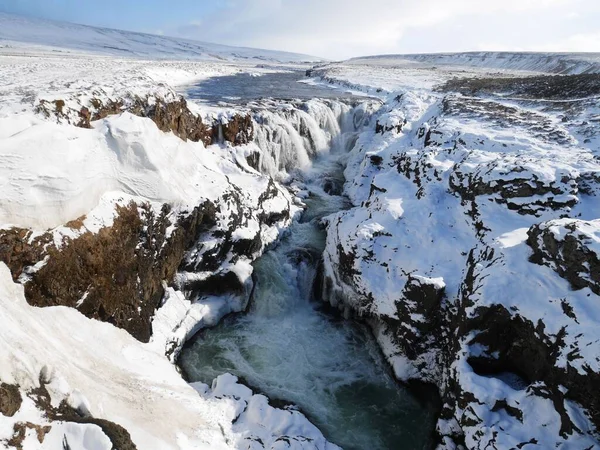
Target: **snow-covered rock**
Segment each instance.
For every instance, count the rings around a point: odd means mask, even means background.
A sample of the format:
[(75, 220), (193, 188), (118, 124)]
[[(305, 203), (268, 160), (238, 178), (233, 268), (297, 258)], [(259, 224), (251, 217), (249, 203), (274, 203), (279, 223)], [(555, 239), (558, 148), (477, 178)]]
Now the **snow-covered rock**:
[(550, 266), (562, 277), (568, 280), (574, 289), (590, 288), (595, 294), (600, 295), (600, 262), (598, 258), (600, 249), (600, 220), (585, 221), (565, 218), (557, 219), (534, 225), (528, 232), (528, 244), (532, 247), (534, 252), (530, 260), (536, 263)]
[[(355, 207), (327, 217), (328, 233), (324, 273), (324, 298), (350, 315), (362, 316), (370, 323), (398, 379), (418, 379), (438, 385), (444, 403), (437, 427), (441, 448), (512, 448), (535, 444), (545, 448), (598, 448), (598, 394), (600, 375), (596, 242), (600, 205), (596, 192), (600, 165), (597, 160), (596, 128), (586, 126), (588, 138), (581, 133), (583, 124), (598, 113), (594, 100), (579, 97), (577, 90), (563, 90), (558, 102), (538, 84), (554, 83), (541, 75), (524, 83), (514, 76), (504, 86), (523, 86), (524, 96), (514, 97), (479, 88), (468, 97), (458, 91), (476, 77), (478, 86), (496, 85), (496, 79), (467, 69), (460, 79), (446, 83), (457, 72), (415, 67), (402, 69), (391, 65), (382, 69), (391, 73), (379, 95), (385, 99), (375, 126), (360, 135), (347, 163), (345, 190)], [(361, 72), (346, 62), (319, 69), (325, 82), (354, 85), (372, 93), (380, 80), (379, 60), (361, 60)], [(422, 79), (433, 78), (430, 90)]]

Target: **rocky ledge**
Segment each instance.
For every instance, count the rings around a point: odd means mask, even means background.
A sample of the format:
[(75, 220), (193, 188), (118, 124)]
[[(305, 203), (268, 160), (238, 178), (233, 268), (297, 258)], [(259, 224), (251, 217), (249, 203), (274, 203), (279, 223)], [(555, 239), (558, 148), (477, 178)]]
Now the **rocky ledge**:
[(203, 118), (189, 109), (187, 101), (183, 97), (170, 91), (166, 93), (142, 96), (136, 95), (128, 95), (118, 99), (102, 98), (93, 97), (89, 99), (72, 98), (66, 101), (61, 99), (49, 101), (41, 98), (35, 108), (37, 113), (47, 118), (54, 118), (57, 122), (71, 124), (83, 128), (91, 128), (93, 122), (110, 116), (128, 112), (139, 117), (150, 118), (162, 132), (171, 132), (185, 141), (201, 142), (207, 145), (217, 143), (221, 140), (237, 145), (247, 144), (253, 140), (253, 123), (250, 115), (234, 113), (229, 116)]

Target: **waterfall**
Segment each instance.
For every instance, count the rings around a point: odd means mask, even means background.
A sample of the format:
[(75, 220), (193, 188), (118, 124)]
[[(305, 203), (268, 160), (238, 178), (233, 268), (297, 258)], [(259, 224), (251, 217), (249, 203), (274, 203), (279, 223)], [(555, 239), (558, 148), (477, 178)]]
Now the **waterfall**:
[(304, 171), (310, 168), (314, 159), (336, 149), (346, 152), (350, 150), (356, 139), (355, 132), (367, 124), (371, 115), (367, 113), (376, 107), (377, 101), (367, 101), (354, 105), (338, 100), (328, 100), (314, 99), (309, 101), (270, 105), (268, 109), (264, 107), (256, 108), (253, 113), (255, 124), (255, 134), (254, 143), (257, 147), (260, 155), (259, 170), (278, 179), (285, 179), (292, 170)]
[[(274, 128), (275, 116), (268, 113), (258, 132), (266, 139), (261, 145), (264, 152), (275, 151), (270, 156), (273, 162), (292, 161), (296, 158), (306, 158), (310, 170), (293, 172), (294, 181), (302, 184), (308, 193), (304, 199), (306, 209), (301, 220), (294, 222), (278, 244), (255, 262), (253, 278), (256, 282), (251, 303), (246, 314), (229, 317), (218, 325), (194, 337), (182, 351), (178, 363), (190, 381), (209, 382), (226, 371), (242, 378), (246, 384), (272, 398), (296, 404), (328, 438), (346, 450), (385, 450), (393, 448), (431, 448), (429, 432), (434, 426), (433, 412), (424, 407), (405, 389), (397, 385), (375, 341), (366, 326), (342, 321), (322, 310), (323, 304), (314, 297), (313, 285), (317, 274), (319, 261), (325, 246), (326, 231), (319, 225), (321, 218), (345, 207), (346, 201), (339, 189), (328, 190), (323, 187), (327, 180), (342, 179), (344, 149), (356, 141), (347, 136), (356, 134), (357, 109), (346, 105), (311, 102), (301, 108), (295, 106), (284, 112), (292, 119), (289, 127)], [(318, 138), (340, 146), (318, 151)], [(310, 131), (298, 132), (298, 128), (307, 124), (314, 126)], [(313, 137), (314, 146), (310, 145), (309, 135)]]

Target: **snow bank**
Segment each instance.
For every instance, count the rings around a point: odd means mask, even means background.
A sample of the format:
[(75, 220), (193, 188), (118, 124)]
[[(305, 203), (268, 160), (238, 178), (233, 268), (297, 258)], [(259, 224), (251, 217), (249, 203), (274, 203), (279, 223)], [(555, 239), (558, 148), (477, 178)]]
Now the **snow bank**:
[[(95, 418), (105, 418), (126, 428), (130, 433), (135, 444), (141, 449), (222, 449), (247, 448), (248, 443), (258, 437), (270, 448), (276, 449), (285, 440), (293, 441), (290, 448), (324, 450), (337, 448), (326, 441), (318, 430), (299, 412), (273, 409), (264, 396), (254, 395), (231, 376), (220, 377), (211, 388), (188, 385), (156, 344), (142, 344), (123, 331), (108, 324), (85, 318), (75, 310), (62, 307), (39, 309), (27, 305), (22, 286), (14, 283), (7, 267), (0, 263), (0, 314), (4, 320), (0, 332), (0, 381), (10, 384), (18, 384), (24, 393), (39, 386), (40, 375), (49, 382), (47, 386), (56, 405), (64, 398), (75, 407), (85, 407)], [(13, 417), (0, 416), (0, 440), (11, 438), (15, 422), (29, 422), (53, 427), (40, 445), (33, 430), (25, 441), (25, 448), (60, 449), (65, 438), (72, 448), (89, 450), (110, 449), (112, 444), (98, 426), (63, 422), (49, 422), (28, 396), (24, 395), (23, 405)]]

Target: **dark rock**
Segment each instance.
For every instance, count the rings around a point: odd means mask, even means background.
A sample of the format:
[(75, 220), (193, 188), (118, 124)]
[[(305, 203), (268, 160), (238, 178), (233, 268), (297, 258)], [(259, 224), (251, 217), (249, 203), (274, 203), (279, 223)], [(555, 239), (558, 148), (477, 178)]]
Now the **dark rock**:
[(101, 428), (103, 432), (111, 441), (113, 450), (137, 450), (136, 446), (133, 442), (129, 432), (122, 426), (108, 420), (95, 418), (85, 414), (73, 408), (64, 400), (60, 403), (58, 407), (53, 407), (50, 395), (44, 383), (40, 379), (40, 386), (27, 394), (35, 403), (38, 408), (43, 411), (46, 417), (53, 422), (72, 422), (82, 424), (92, 424)]
[(261, 233), (257, 232), (253, 239), (240, 239), (233, 242), (232, 248), (233, 252), (237, 255), (243, 255), (248, 257), (252, 259), (253, 255), (260, 251), (262, 247), (262, 242)]
[(381, 156), (375, 155), (370, 155), (369, 158), (372, 164), (376, 166), (380, 166), (383, 161), (383, 159)]
[(562, 277), (569, 281), (574, 289), (582, 289), (588, 286), (595, 294), (600, 295), (600, 261), (597, 254), (586, 245), (585, 237), (578, 233), (577, 227), (578, 221), (573, 220), (563, 226), (568, 231), (560, 241), (550, 229), (553, 222), (546, 222), (532, 226), (528, 231), (527, 243), (533, 250), (530, 261), (537, 264), (550, 266)]
[[(230, 142), (234, 145), (241, 145), (246, 144), (252, 141), (254, 137), (254, 128), (251, 115), (244, 115), (236, 114), (225, 123), (217, 125), (222, 128), (223, 137), (225, 141)], [(213, 136), (218, 136), (215, 131), (218, 133), (218, 129), (216, 131), (214, 125), (213, 127)]]
[(13, 447), (19, 450), (24, 450), (23, 443), (27, 435), (27, 430), (34, 430), (36, 434), (37, 440), (41, 445), (44, 441), (46, 434), (50, 432), (52, 427), (50, 426), (43, 426), (35, 424), (31, 422), (16, 422), (13, 427), (13, 435), (6, 443), (9, 447)]
[(190, 296), (194, 298), (207, 295), (221, 295), (227, 293), (243, 294), (245, 291), (245, 287), (234, 272), (224, 272), (212, 275), (203, 280), (195, 280), (187, 283), (185, 287)]
[[(553, 196), (574, 195), (578, 192), (575, 180), (563, 180), (559, 183), (553, 182), (546, 184), (539, 180), (535, 174), (526, 174), (522, 177), (513, 177), (507, 180), (500, 178), (487, 180), (479, 173), (462, 173), (459, 166), (452, 173), (449, 180), (449, 186), (451, 190), (458, 193), (464, 201), (475, 201), (477, 196), (494, 195), (496, 203), (505, 204), (509, 209), (514, 210), (523, 215), (538, 215), (538, 209), (545, 209), (558, 210), (562, 208), (570, 208), (576, 205), (577, 201), (576, 197), (572, 197), (563, 201), (559, 201)], [(523, 168), (518, 166), (511, 169), (510, 174), (526, 172)], [(513, 202), (512, 199), (522, 199), (532, 197), (530, 202)], [(547, 194), (554, 195), (541, 198)]]
[(61, 305), (75, 308), (88, 317), (107, 322), (124, 329), (141, 341), (148, 342), (151, 334), (151, 320), (164, 294), (162, 280), (172, 280), (187, 249), (193, 244), (201, 231), (214, 222), (215, 208), (209, 201), (194, 210), (177, 225), (168, 239), (165, 232), (171, 224), (167, 217), (170, 210), (166, 204), (160, 215), (156, 216), (148, 205), (137, 205), (132, 203), (124, 207), (117, 207), (117, 215), (112, 226), (104, 228), (95, 234), (87, 232), (74, 239), (67, 239), (59, 250), (49, 243), (50, 238), (44, 235), (30, 243), (26, 240), (30, 234), (28, 230), (14, 229), (0, 232), (0, 260), (8, 265), (16, 282), (26, 268), (47, 257), (47, 262), (41, 269), (31, 274), (30, 279), (25, 285), (25, 295), (29, 304), (40, 307)]
[(396, 126), (387, 125), (383, 125), (378, 121), (376, 121), (375, 132), (378, 134), (385, 134), (385, 133), (393, 130), (399, 134), (402, 130), (402, 124), (394, 125)]
[(507, 414), (518, 419), (521, 422), (523, 422), (523, 414), (521, 410), (515, 407), (510, 405), (504, 400), (498, 400), (495, 404), (491, 411), (496, 412), (500, 410), (506, 410)]
[(5, 416), (11, 417), (15, 415), (17, 411), (21, 408), (22, 398), (18, 388), (18, 386), (0, 383), (0, 413)]
[[(397, 318), (381, 317), (388, 326), (393, 335), (394, 340), (410, 359), (414, 359), (430, 345), (432, 333), (439, 323), (441, 311), (441, 304), (445, 295), (445, 288), (433, 282), (428, 278), (409, 275), (399, 299), (396, 302)], [(422, 320), (414, 320), (418, 315)]]
[(260, 153), (256, 152), (254, 152), (245, 158), (248, 164), (248, 165), (258, 171), (259, 171), (260, 165)]
[(91, 113), (89, 109), (83, 106), (79, 112), (80, 121), (78, 122), (76, 126), (83, 128), (91, 128), (91, 121), (92, 117)]
[(177, 101), (169, 102), (165, 102), (157, 98), (153, 106), (148, 107), (145, 115), (154, 121), (159, 129), (165, 132), (172, 132), (183, 140), (190, 140), (196, 142), (200, 141), (209, 146), (213, 141), (213, 136), (212, 129), (204, 124), (201, 118), (195, 115), (188, 109), (186, 100), (182, 97)]
[(600, 74), (576, 74), (572, 75), (542, 75), (526, 77), (478, 78), (456, 78), (447, 82), (439, 89), (446, 92), (453, 91), (469, 96), (476, 95), (493, 95), (499, 92), (508, 93), (512, 96), (518, 96), (523, 98), (548, 99), (562, 100), (584, 98), (600, 94)]
[[(470, 344), (480, 344), (487, 348), (487, 353), (494, 356), (472, 356), (467, 360), (477, 374), (490, 375), (509, 372), (519, 374), (529, 385), (540, 381), (545, 385), (544, 396), (553, 400), (556, 411), (561, 415), (563, 431), (569, 434), (573, 431), (573, 426), (564, 405), (565, 398), (573, 400), (585, 407), (596, 426), (600, 425), (600, 398), (594, 394), (600, 387), (600, 374), (589, 371), (583, 375), (570, 365), (564, 368), (558, 366), (557, 360), (564, 345), (564, 334), (546, 335), (543, 323), (534, 324), (518, 315), (512, 314), (501, 305), (494, 305), (488, 308), (478, 308), (475, 317), (466, 322), (465, 333), (480, 330)], [(567, 387), (567, 393), (563, 394), (559, 388), (561, 386)]]

